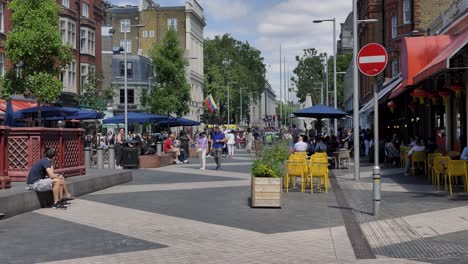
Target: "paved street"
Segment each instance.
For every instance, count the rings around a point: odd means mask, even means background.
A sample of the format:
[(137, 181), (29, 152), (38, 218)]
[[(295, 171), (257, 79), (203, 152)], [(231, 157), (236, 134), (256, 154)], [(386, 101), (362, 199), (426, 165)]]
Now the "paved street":
[[(134, 170), (134, 181), (80, 197), (67, 211), (44, 209), (10, 218), (0, 222), (0, 263), (356, 263), (417, 263), (421, 261), (437, 263), (460, 263), (468, 254), (468, 208), (464, 199), (460, 196), (448, 197), (441, 193), (433, 193), (432, 187), (420, 181), (415, 184), (398, 176), (400, 169), (388, 170), (384, 175), (382, 217), (378, 219), (370, 215), (370, 192), (369, 169), (363, 168), (363, 180), (358, 183), (353, 181), (349, 170), (341, 170), (337, 178), (341, 194), (345, 196), (350, 210), (337, 199), (335, 184), (329, 194), (290, 192), (284, 194), (284, 204), (282, 209), (252, 209), (247, 205), (250, 192), (249, 155), (243, 152), (231, 160), (224, 159), (223, 171), (215, 171), (212, 159), (208, 159), (208, 170), (200, 171), (194, 158), (189, 164), (150, 170)], [(375, 259), (357, 259), (360, 249), (355, 247), (361, 239), (350, 232), (348, 220), (358, 223)]]

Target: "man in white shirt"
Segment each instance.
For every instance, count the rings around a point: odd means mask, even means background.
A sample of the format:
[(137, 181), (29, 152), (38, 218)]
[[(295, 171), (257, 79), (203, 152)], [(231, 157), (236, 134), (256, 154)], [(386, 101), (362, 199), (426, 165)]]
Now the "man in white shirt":
[(296, 142), (294, 146), (294, 151), (297, 152), (306, 152), (308, 147), (308, 144), (303, 141), (303, 137), (301, 136), (299, 136), (297, 144)]
[(405, 175), (407, 176), (409, 175), (409, 171), (411, 167), (412, 155), (415, 151), (425, 151), (426, 149), (424, 145), (423, 145), (421, 140), (419, 139), (416, 140), (416, 145), (412, 147), (408, 153), (407, 162), (405, 169)]

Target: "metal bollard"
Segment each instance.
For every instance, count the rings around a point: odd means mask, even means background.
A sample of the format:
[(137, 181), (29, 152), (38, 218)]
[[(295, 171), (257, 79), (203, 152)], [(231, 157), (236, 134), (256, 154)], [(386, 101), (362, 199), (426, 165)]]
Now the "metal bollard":
[(103, 149), (102, 147), (98, 147), (97, 150), (97, 169), (104, 169), (104, 164)]
[(157, 155), (162, 155), (162, 152), (163, 142), (159, 141), (155, 143), (157, 144), (156, 145)]
[(91, 167), (91, 148), (89, 147), (85, 147), (84, 150), (85, 167), (86, 169), (90, 169)]
[(373, 170), (373, 208), (374, 216), (379, 216), (380, 209), (381, 195), (381, 173), (380, 168), (379, 166), (375, 166)]
[(115, 145), (109, 145), (108, 151), (109, 163), (109, 168), (111, 169), (115, 169)]

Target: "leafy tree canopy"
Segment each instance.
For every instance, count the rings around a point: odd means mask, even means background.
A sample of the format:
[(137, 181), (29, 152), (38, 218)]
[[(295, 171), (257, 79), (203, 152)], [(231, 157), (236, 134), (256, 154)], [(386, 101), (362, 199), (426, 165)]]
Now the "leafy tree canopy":
[(101, 85), (103, 77), (104, 76), (96, 74), (94, 71), (90, 71), (87, 76), (87, 80), (81, 88), (81, 94), (79, 98), (80, 107), (81, 106), (93, 109), (98, 111), (102, 111), (106, 110), (107, 104), (110, 99), (114, 96), (114, 93), (112, 87), (101, 88)]
[(216, 36), (212, 39), (206, 39), (204, 42), (204, 57), (205, 97), (211, 94), (217, 103), (221, 102), (221, 114), (225, 120), (227, 111), (223, 110), (227, 105), (227, 82), (236, 82), (230, 86), (230, 112), (236, 115), (240, 114), (240, 88), (242, 92), (243, 115), (247, 118), (248, 110), (249, 97), (258, 97), (263, 91), (266, 85), (266, 69), (263, 58), (260, 51), (252, 46), (247, 42), (242, 42), (233, 38), (228, 33), (221, 36)]
[(321, 82), (325, 86), (324, 75), (324, 54), (322, 53), (318, 54), (317, 50), (313, 48), (305, 49), (302, 57), (296, 56), (297, 66), (293, 71), (295, 75), (291, 79), (294, 83), (297, 90), (296, 94), (300, 102), (304, 102), (307, 95), (311, 95), (313, 104), (316, 104), (320, 102), (320, 94)]
[(12, 94), (24, 94), (31, 95), (37, 99), (39, 103), (45, 103), (55, 101), (63, 88), (61, 82), (57, 78), (62, 68), (71, 62), (72, 55), (70, 47), (63, 45), (58, 26), (60, 7), (55, 0), (11, 0), (9, 3), (9, 8), (12, 12), (12, 31), (8, 33), (6, 44), (6, 54), (13, 64), (19, 68), (18, 72), (12, 71), (6, 74), (1, 83), (0, 89), (3, 96), (8, 96)]
[[(344, 74), (337, 74), (337, 104), (338, 108), (344, 109)], [(349, 65), (352, 59), (352, 54), (342, 54), (337, 56), (336, 65), (336, 72), (346, 72)], [(328, 69), (330, 74), (328, 75), (329, 79), (329, 85), (331, 92), (334, 88), (333, 67), (333, 58), (331, 55), (328, 62)], [(332, 105), (334, 101), (333, 93), (330, 93), (330, 101)]]
[(143, 104), (148, 107), (151, 113), (166, 115), (170, 114), (174, 114), (178, 116), (182, 116), (190, 111), (188, 105), (191, 100), (190, 89), (190, 84), (187, 82), (185, 74), (185, 67), (189, 64), (184, 56), (184, 51), (179, 45), (176, 33), (173, 28), (169, 29), (161, 43), (155, 45), (150, 52), (150, 56), (156, 75), (156, 80), (149, 95), (144, 97)]

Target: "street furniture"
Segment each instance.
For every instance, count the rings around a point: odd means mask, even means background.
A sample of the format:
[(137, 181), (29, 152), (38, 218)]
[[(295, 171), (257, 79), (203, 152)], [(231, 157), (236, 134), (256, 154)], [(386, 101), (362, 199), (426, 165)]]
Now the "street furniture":
[(461, 177), (462, 177), (465, 192), (467, 192), (468, 190), (468, 182), (467, 184), (468, 176), (466, 164), (466, 161), (462, 160), (449, 160), (448, 163), (446, 177), (446, 181), (448, 180), (450, 194), (452, 195), (452, 178)]
[(414, 151), (411, 156), (412, 168), (411, 168), (413, 177), (415, 174), (415, 165), (417, 164), (424, 163), (424, 169), (425, 175), (427, 175), (426, 166), (427, 168), (426, 156), (426, 152), (424, 151)]
[(440, 156), (436, 156), (433, 161), (432, 172), (432, 184), (437, 185), (437, 189), (439, 189), (440, 185), (440, 176), (442, 176), (445, 180), (446, 168), (447, 164), (450, 159), (449, 157)]

